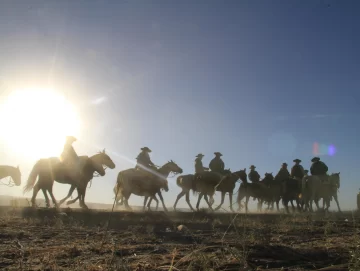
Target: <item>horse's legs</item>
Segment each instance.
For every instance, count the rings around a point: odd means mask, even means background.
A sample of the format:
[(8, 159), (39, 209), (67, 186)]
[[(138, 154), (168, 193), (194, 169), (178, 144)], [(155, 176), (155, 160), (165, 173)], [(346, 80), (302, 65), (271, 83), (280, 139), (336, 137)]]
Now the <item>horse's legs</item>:
[(50, 207), (50, 203), (49, 198), (47, 194), (46, 189), (42, 188), (44, 189), (41, 189), (45, 198), (46, 206), (48, 209)]
[(190, 191), (187, 191), (185, 195), (186, 197), (186, 202), (187, 202), (189, 206), (192, 211), (195, 211), (190, 202)]
[(48, 189), (47, 189), (49, 193), (54, 205), (55, 205), (55, 208), (59, 208), (59, 206), (53, 194), (53, 190), (52, 192), (53, 187), (52, 184), (49, 188), (48, 186)]
[(150, 200), (147, 205), (148, 211), (152, 210), (150, 208), (150, 206), (151, 200), (154, 199), (157, 205), (156, 210), (158, 206), (158, 198), (157, 200), (156, 195), (152, 195), (154, 196), (150, 196)]
[(333, 195), (333, 197), (337, 205), (339, 213), (340, 211), (341, 213), (341, 211), (338, 200), (337, 193)]
[(32, 207), (36, 207), (36, 197), (40, 189), (39, 182), (38, 180), (38, 182), (33, 188), (33, 195), (31, 199), (31, 201)]
[[(159, 190), (158, 194), (160, 199), (163, 206), (164, 211), (168, 212), (166, 211), (168, 211), (165, 205), (163, 197), (161, 192)], [(156, 209), (157, 211), (157, 208)]]
[(215, 208), (215, 211), (219, 210), (224, 202), (225, 196), (225, 192), (221, 192), (221, 201), (218, 207)]
[(77, 193), (78, 194), (76, 198), (68, 201), (67, 200), (66, 205), (70, 205), (76, 202), (78, 199), (81, 200), (81, 193), (78, 187), (76, 187)]
[(245, 204), (246, 214), (248, 211), (248, 207), (249, 197), (250, 196), (246, 195), (246, 199)]
[(80, 196), (79, 194), (80, 198), (80, 206), (85, 209), (88, 209), (88, 207), (85, 203), (86, 187), (88, 186), (86, 185), (79, 188)]
[(229, 197), (230, 209), (233, 213), (234, 212), (232, 200), (233, 193), (231, 192), (229, 192)]
[(282, 202), (284, 207), (285, 207), (286, 214), (287, 213), (289, 213), (288, 203), (289, 201), (285, 196), (285, 198), (283, 198)]
[(131, 194), (132, 193), (126, 193), (125, 195), (123, 191), (123, 199), (125, 207), (127, 210), (132, 210), (132, 208), (130, 207), (128, 203), (128, 199), (130, 198)]
[(59, 206), (63, 204), (67, 199), (71, 197), (72, 194), (76, 187), (77, 186), (72, 185), (71, 186), (68, 193), (66, 197), (59, 201)]
[[(211, 211), (215, 211), (214, 210), (212, 207), (212, 203), (211, 205), (208, 199), (207, 195), (205, 195), (204, 198), (209, 207)], [(213, 201), (213, 196), (209, 197), (211, 198), (211, 201)]]
[[(147, 202), (148, 196), (145, 196), (144, 199), (143, 207), (143, 211), (145, 211), (145, 207)], [(150, 201), (151, 203), (151, 198)]]
[(292, 206), (292, 212), (295, 212), (295, 207), (292, 199), (290, 202)]
[(198, 199), (196, 207), (196, 208), (199, 212), (199, 206), (201, 199), (202, 198), (204, 194), (203, 193), (199, 193)]
[(176, 206), (181, 197), (183, 197), (186, 193), (183, 189), (178, 195), (175, 202), (173, 208), (175, 212), (176, 210)]

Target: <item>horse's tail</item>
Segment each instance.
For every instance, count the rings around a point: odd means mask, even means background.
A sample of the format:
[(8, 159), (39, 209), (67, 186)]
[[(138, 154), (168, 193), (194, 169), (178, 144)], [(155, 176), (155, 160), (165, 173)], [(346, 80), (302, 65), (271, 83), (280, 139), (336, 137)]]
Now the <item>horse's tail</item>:
[(23, 189), (23, 194), (24, 194), (32, 190), (34, 186), (38, 175), (41, 167), (42, 165), (42, 160), (38, 160), (33, 167), (31, 171), (26, 184), (24, 188)]
[[(118, 176), (117, 177), (117, 181), (114, 187), (113, 192), (114, 192), (116, 201), (117, 201), (123, 198), (122, 194), (122, 189), (121, 185), (123, 181), (123, 176), (122, 172), (119, 172)], [(121, 205), (122, 204), (122, 200), (119, 204)]]

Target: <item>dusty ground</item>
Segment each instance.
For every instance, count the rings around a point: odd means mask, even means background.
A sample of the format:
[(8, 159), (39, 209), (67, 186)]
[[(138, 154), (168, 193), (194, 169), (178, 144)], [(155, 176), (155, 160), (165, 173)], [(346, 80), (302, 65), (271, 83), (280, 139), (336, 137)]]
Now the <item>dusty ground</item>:
[[(360, 240), (358, 219), (330, 218), (314, 218), (306, 216), (281, 216), (275, 220), (254, 218), (248, 216), (232, 214), (232, 223), (223, 223), (224, 219), (198, 219), (193, 213), (191, 221), (186, 222), (158, 218), (150, 219), (157, 214), (147, 214), (143, 220), (128, 215), (121, 218), (113, 217), (109, 224), (103, 219), (96, 224), (84, 222), (85, 220), (67, 213), (48, 214), (38, 216), (15, 212), (2, 212), (0, 218), (0, 270), (154, 270), (301, 270), (360, 270)], [(186, 225), (180, 231), (176, 228), (181, 224)], [(97, 216), (90, 213), (86, 216)], [(140, 213), (135, 217), (142, 217)]]

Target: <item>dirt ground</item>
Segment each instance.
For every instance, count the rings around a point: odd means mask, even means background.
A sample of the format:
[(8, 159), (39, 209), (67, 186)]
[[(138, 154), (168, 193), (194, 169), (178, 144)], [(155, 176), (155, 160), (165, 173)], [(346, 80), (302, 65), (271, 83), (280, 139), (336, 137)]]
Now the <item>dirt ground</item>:
[[(360, 224), (358, 219), (340, 217), (319, 218), (315, 219), (305, 215), (282, 216), (275, 220), (253, 218), (249, 216), (232, 214), (230, 223), (224, 223), (224, 219), (197, 219), (197, 214), (192, 214), (192, 219), (186, 222), (159, 218), (151, 219), (156, 213), (136, 216), (146, 218), (138, 220), (128, 216), (121, 218), (114, 217), (110, 220), (87, 223), (68, 212), (63, 212), (50, 215), (35, 216), (18, 212), (2, 212), (0, 216), (0, 270), (139, 270), (309, 270), (360, 270)], [(96, 216), (90, 212), (87, 216)], [(103, 217), (109, 217), (108, 213)]]

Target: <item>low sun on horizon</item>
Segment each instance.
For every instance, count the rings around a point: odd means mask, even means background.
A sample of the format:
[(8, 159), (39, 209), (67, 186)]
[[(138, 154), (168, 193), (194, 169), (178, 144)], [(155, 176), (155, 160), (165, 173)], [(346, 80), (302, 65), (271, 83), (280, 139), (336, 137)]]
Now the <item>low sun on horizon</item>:
[(51, 156), (59, 156), (61, 152), (67, 135), (79, 136), (81, 123), (78, 115), (73, 105), (62, 95), (56, 91), (45, 89), (25, 89), (11, 92), (0, 105), (0, 123), (2, 123), (2, 131), (0, 136), (3, 146), (5, 145), (8, 149), (26, 157), (38, 159)]

